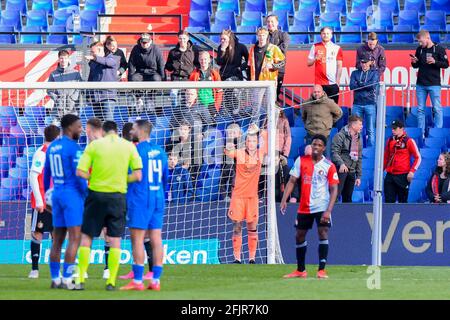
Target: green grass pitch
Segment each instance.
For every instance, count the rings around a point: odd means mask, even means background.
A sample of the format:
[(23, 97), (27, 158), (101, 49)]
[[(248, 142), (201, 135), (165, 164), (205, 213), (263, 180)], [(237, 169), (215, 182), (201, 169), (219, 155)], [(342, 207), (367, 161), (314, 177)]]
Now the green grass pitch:
[[(86, 290), (74, 292), (58, 289), (49, 290), (50, 282), (48, 265), (40, 265), (40, 279), (27, 279), (30, 265), (0, 265), (0, 299), (42, 299), (46, 300), (69, 299), (122, 299), (138, 300), (149, 299), (193, 300), (198, 299), (212, 300), (217, 299), (249, 300), (280, 299), (284, 300), (293, 299), (410, 299), (450, 299), (450, 267), (382, 267), (380, 272), (381, 278), (381, 289), (368, 290), (367, 281), (369, 275), (365, 266), (331, 266), (327, 268), (330, 278), (326, 280), (315, 279), (316, 266), (308, 265), (309, 277), (306, 279), (282, 279), (283, 275), (294, 270), (295, 265), (165, 265), (161, 291), (127, 292), (108, 292), (104, 289), (105, 281), (101, 279), (103, 265), (91, 265), (89, 269), (89, 278), (86, 282)], [(122, 266), (118, 274), (123, 274), (131, 269), (129, 265)], [(126, 280), (118, 280), (117, 286), (127, 284)]]

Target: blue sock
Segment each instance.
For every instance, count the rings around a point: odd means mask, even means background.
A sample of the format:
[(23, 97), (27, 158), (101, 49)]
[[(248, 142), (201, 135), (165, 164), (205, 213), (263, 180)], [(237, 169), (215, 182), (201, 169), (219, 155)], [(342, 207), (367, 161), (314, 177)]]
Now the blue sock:
[(59, 276), (60, 268), (60, 263), (58, 262), (50, 262), (50, 271), (52, 280), (56, 280), (60, 278)]
[(142, 283), (144, 270), (144, 265), (141, 265), (133, 264), (132, 268), (134, 275), (134, 282), (138, 283)]
[(63, 278), (70, 278), (72, 275), (75, 265), (74, 263), (64, 263), (63, 266)]
[(163, 268), (162, 266), (153, 266), (152, 270), (153, 274), (153, 280), (158, 280), (158, 282), (162, 274)]

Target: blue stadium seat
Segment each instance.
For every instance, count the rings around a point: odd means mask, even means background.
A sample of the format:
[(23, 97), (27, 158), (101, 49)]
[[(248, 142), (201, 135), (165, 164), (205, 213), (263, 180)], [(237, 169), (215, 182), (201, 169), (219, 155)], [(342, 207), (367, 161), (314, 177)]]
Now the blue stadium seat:
[(396, 25), (393, 30), (394, 32), (392, 38), (392, 42), (395, 43), (413, 43), (414, 41), (414, 34), (410, 33), (400, 33), (403, 31), (413, 31), (411, 25)]
[(439, 148), (420, 148), (420, 153), (422, 158), (427, 159), (432, 159), (436, 160), (439, 156), (441, 152), (441, 149)]
[(13, 26), (4, 25), (0, 25), (0, 32), (9, 32), (12, 34), (0, 34), (0, 43), (3, 44), (12, 44), (16, 43), (16, 35), (11, 33), (15, 31), (15, 30)]
[(32, 3), (32, 10), (43, 10), (47, 12), (47, 14), (52, 15), (53, 15), (54, 9), (53, 4), (53, 0), (33, 0)]
[(124, 123), (128, 122), (129, 115), (128, 108), (129, 107), (123, 106), (116, 106), (114, 109), (113, 116), (114, 120), (120, 127), (123, 126)]
[(448, 138), (450, 141), (450, 129), (448, 128), (429, 128), (428, 136), (434, 138)]
[(219, 200), (220, 196), (219, 187), (220, 187), (221, 167), (220, 165), (209, 165), (205, 164), (201, 167), (199, 176), (197, 180), (195, 194), (196, 201), (205, 202), (215, 201)]
[(240, 9), (239, 0), (218, 0), (217, 10), (229, 10), (234, 11), (235, 15), (240, 15)]
[(378, 6), (379, 10), (386, 12), (390, 12), (393, 13), (394, 16), (397, 16), (399, 13), (400, 6), (399, 5), (399, 1), (397, 0), (379, 0), (378, 2)]
[(79, 0), (58, 0), (58, 9), (61, 9), (73, 6), (75, 6), (79, 7)]
[(14, 200), (14, 196), (10, 189), (8, 188), (1, 187), (0, 190), (0, 201), (9, 201)]
[(325, 12), (320, 15), (320, 27), (332, 27), (334, 31), (340, 31), (341, 29), (341, 22), (340, 13), (338, 12)]
[(362, 42), (361, 31), (361, 27), (354, 25), (349, 25), (351, 26), (345, 25), (347, 26), (342, 27), (342, 31), (345, 32), (356, 32), (358, 33), (350, 34), (341, 34), (340, 37), (340, 43), (360, 43)]
[(289, 29), (289, 12), (284, 10), (275, 10), (270, 13), (271, 14), (276, 15), (278, 18), (279, 24), (279, 28), (283, 31), (287, 32)]
[(362, 163), (362, 167), (365, 173), (366, 172), (373, 172), (373, 170), (375, 166), (375, 159), (373, 158), (363, 158)]
[(363, 203), (365, 202), (365, 198), (364, 191), (358, 190), (354, 190), (352, 196), (352, 202), (355, 203)]
[(373, 1), (371, 0), (354, 0), (352, 1), (351, 2), (351, 11), (352, 13), (359, 12), (363, 12), (367, 14), (371, 13), (372, 11)]
[(26, 15), (27, 11), (27, 0), (6, 0), (5, 7), (6, 10), (9, 10), (20, 11), (21, 16), (22, 15)]
[(315, 16), (319, 16), (321, 12), (320, 7), (320, 0), (299, 0), (298, 11), (311, 11), (313, 12)]
[(326, 3), (325, 8), (325, 12), (340, 12), (342, 16), (346, 16), (347, 14), (347, 1), (345, 0), (327, 0)]
[(52, 25), (60, 25), (67, 26), (68, 19), (72, 17), (72, 12), (68, 10), (64, 9), (57, 9), (56, 11), (55, 9), (53, 16), (53, 20)]
[(211, 15), (212, 13), (212, 1), (210, 0), (191, 0), (190, 9), (191, 11), (198, 10), (207, 10)]
[(363, 158), (373, 159), (375, 156), (375, 147), (366, 147), (368, 148), (363, 148), (362, 154)]
[(410, 188), (410, 189), (408, 193), (408, 198), (407, 202), (410, 203), (419, 203), (423, 202), (423, 200), (422, 189), (416, 188)]
[(219, 25), (225, 25), (230, 26), (232, 31), (236, 33), (236, 25), (237, 27), (236, 21), (235, 14), (233, 11), (229, 10), (217, 10), (215, 13), (215, 17), (214, 24)]
[(378, 10), (373, 13), (372, 18), (372, 27), (378, 28), (383, 27), (385, 27), (387, 31), (392, 31), (393, 29), (393, 16), (392, 11), (386, 11)]
[(431, 0), (430, 10), (441, 10), (445, 12), (447, 13), (445, 14), (450, 14), (450, 0)]
[(48, 25), (48, 20), (47, 13), (43, 10), (29, 10), (27, 13), (27, 17), (26, 26), (36, 26), (40, 27), (43, 31), (47, 31)]
[(419, 177), (423, 178), (427, 180), (430, 178), (432, 170), (434, 170), (434, 168), (430, 167), (426, 167), (421, 163), (418, 169), (415, 173), (415, 177)]
[(405, 130), (406, 132), (409, 137), (415, 139), (419, 139), (419, 147), (422, 147), (423, 145), (423, 138), (421, 129), (417, 127), (405, 127)]
[(262, 17), (262, 13), (260, 12), (248, 11), (244, 11), (242, 14), (242, 16), (241, 25), (246, 26), (251, 26), (262, 27), (263, 23)]
[[(21, 44), (42, 44), (42, 35), (40, 34), (21, 34), (20, 41)], [(24, 26), (22, 32), (33, 32), (35, 33), (42, 32), (41, 27), (37, 26)]]
[(405, 0), (404, 5), (404, 10), (417, 10), (418, 12), (421, 16), (425, 14), (426, 9), (425, 0)]
[(189, 27), (202, 27), (204, 28), (206, 32), (210, 32), (210, 24), (211, 26), (210, 19), (210, 15), (208, 11), (206, 10), (197, 10), (193, 11), (190, 11), (189, 16)]
[(21, 31), (22, 29), (22, 23), (20, 13), (19, 11), (6, 10), (2, 10), (4, 11), (1, 11), (1, 25), (8, 26), (14, 26), (15, 30), (17, 31)]
[(237, 31), (238, 33), (243, 32), (251, 32), (254, 34), (252, 35), (238, 35), (239, 41), (240, 43), (247, 44), (254, 44), (256, 41), (257, 40), (256, 35), (256, 26), (237, 26)]
[(244, 11), (252, 11), (261, 12), (264, 16), (267, 15), (267, 4), (266, 0), (246, 0), (245, 3)]
[[(339, 130), (343, 127), (348, 124), (349, 110), (349, 108), (345, 106), (342, 106), (341, 108), (342, 112), (342, 116), (335, 124), (333, 129), (331, 130), (335, 129)], [(330, 136), (331, 138), (331, 135)]]
[(100, 13), (104, 14), (106, 11), (106, 9), (105, 0), (85, 0), (84, 9), (84, 10), (88, 10), (97, 11)]
[(289, 15), (292, 16), (293, 16), (295, 12), (294, 5), (294, 1), (292, 0), (274, 0), (273, 3), (273, 11), (288, 11)]
[(84, 10), (80, 12), (80, 31), (89, 32), (97, 31), (98, 29), (98, 25), (97, 21), (98, 17), (98, 11), (92, 10)]
[[(397, 119), (403, 120), (404, 118), (404, 110), (403, 106), (387, 106), (386, 109), (386, 116), (388, 116)], [(387, 122), (386, 122), (387, 125), (391, 124)]]
[(188, 26), (190, 27), (186, 27), (185, 30), (191, 33), (198, 33), (205, 32), (205, 28), (203, 27), (194, 27)]
[[(10, 200), (15, 200), (19, 192), (19, 187), (20, 183), (19, 179), (9, 177), (7, 178), (3, 178), (1, 181), (1, 189), (3, 194), (2, 197), (4, 197)], [(9, 193), (9, 198), (8, 196)]]
[[(223, 30), (230, 29), (231, 26), (230, 25), (214, 23), (214, 24), (211, 25), (210, 32), (213, 33), (221, 33)], [(220, 35), (210, 35), (209, 37), (212, 42), (216, 43), (220, 43)]]
[[(443, 127), (446, 128), (450, 128), (450, 106), (446, 106), (448, 107), (444, 107), (443, 110), (444, 123)], [(450, 38), (450, 34), (449, 34), (446, 36)], [(450, 31), (450, 28), (448, 28), (448, 31)]]
[[(49, 34), (46, 39), (46, 43), (49, 44), (68, 44), (68, 37), (67, 35), (59, 34)], [(66, 27), (63, 25), (50, 25), (48, 31), (51, 32), (66, 32)]]
[(446, 14), (444, 11), (436, 10), (428, 10), (425, 14), (425, 20), (424, 24), (431, 25), (436, 25), (440, 26), (441, 30), (445, 30), (446, 28)]
[(0, 116), (11, 117), (16, 117), (16, 111), (14, 107), (12, 106), (0, 106)]
[(437, 25), (422, 25), (421, 27), (420, 25), (420, 30), (426, 30), (430, 32), (430, 36), (432, 41), (435, 43), (441, 43), (440, 36), (441, 27)]
[(384, 26), (380, 26), (376, 27), (368, 27), (367, 31), (369, 32), (373, 32), (377, 33), (379, 43), (383, 44), (387, 44), (388, 42), (388, 37), (386, 33), (379, 33), (382, 32), (386, 32), (387, 30), (388, 29)]
[(23, 169), (27, 169), (29, 165), (29, 161), (28, 157), (24, 156), (21, 156), (16, 158), (16, 166), (19, 168)]
[(291, 33), (298, 32), (308, 32), (309, 30), (307, 26), (305, 25), (295, 25), (289, 27), (290, 39), (290, 44), (295, 45), (304, 44), (308, 44), (310, 43), (310, 39), (308, 34), (298, 34), (296, 35)]
[(365, 12), (351, 12), (347, 14), (346, 19), (346, 26), (360, 26), (363, 31), (367, 31), (367, 16)]
[(45, 116), (45, 108), (40, 106), (26, 106), (24, 110), (24, 115), (34, 117), (34, 118), (40, 120), (38, 121), (43, 121), (43, 120)]
[(419, 15), (417, 10), (401, 10), (399, 14), (398, 25), (407, 25), (412, 26), (412, 30), (414, 31), (418, 31), (420, 26), (419, 19)]
[(295, 12), (293, 25), (296, 26), (303, 26), (305, 27), (309, 30), (314, 30), (314, 12), (305, 10), (306, 11), (300, 11), (300, 10)]
[(425, 138), (424, 145), (425, 148), (440, 148), (441, 150), (445, 150), (447, 149), (447, 145), (446, 144), (447, 138), (445, 137), (427, 137), (429, 138)]

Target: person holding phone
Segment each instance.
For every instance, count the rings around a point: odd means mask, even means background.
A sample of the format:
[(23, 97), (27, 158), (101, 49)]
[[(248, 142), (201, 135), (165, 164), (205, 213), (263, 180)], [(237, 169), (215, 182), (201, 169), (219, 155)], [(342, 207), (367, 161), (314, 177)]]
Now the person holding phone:
[(443, 115), (441, 103), (441, 69), (445, 69), (449, 67), (449, 63), (445, 48), (432, 42), (429, 32), (425, 30), (421, 30), (416, 37), (418, 41), (419, 45), (414, 55), (410, 54), (412, 68), (418, 68), (416, 90), (418, 109), (418, 125), (422, 130), (422, 134), (425, 135), (425, 108), (427, 96), (430, 95), (430, 99), (432, 104), (434, 117), (434, 127), (443, 128)]

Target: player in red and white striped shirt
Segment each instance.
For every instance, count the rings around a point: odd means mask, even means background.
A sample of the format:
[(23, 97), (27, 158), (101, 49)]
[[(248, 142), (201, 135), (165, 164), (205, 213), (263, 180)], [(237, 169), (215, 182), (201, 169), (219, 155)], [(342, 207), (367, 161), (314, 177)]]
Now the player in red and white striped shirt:
[(287, 205), (287, 200), (294, 188), (297, 184), (297, 180), (300, 179), (301, 190), (300, 201), (296, 223), (296, 242), (297, 270), (283, 277), (288, 278), (292, 278), (297, 277), (304, 278), (308, 277), (305, 268), (305, 260), (307, 245), (305, 238), (309, 229), (311, 229), (315, 220), (318, 228), (319, 240), (319, 268), (317, 274), (317, 278), (328, 278), (325, 268), (328, 254), (328, 233), (331, 226), (331, 212), (333, 208), (337, 197), (339, 180), (335, 165), (323, 156), (326, 146), (327, 140), (325, 136), (321, 135), (315, 135), (312, 139), (312, 155), (308, 156), (298, 157), (290, 173), (291, 177), (286, 187), (280, 206), (280, 210), (284, 215)]
[(53, 232), (52, 215), (46, 206), (43, 178), (44, 166), (46, 158), (46, 151), (51, 142), (57, 138), (60, 134), (60, 129), (54, 125), (49, 125), (44, 130), (45, 141), (43, 145), (37, 149), (33, 156), (29, 177), (32, 191), (31, 194), (32, 220), (31, 229), (31, 239), (30, 244), (32, 265), (32, 269), (28, 277), (34, 279), (39, 277), (39, 269), (38, 265), (40, 256), (42, 238), (44, 232)]
[(309, 66), (315, 66), (315, 77), (314, 84), (318, 84), (322, 86), (327, 95), (337, 103), (339, 99), (339, 87), (338, 85), (341, 77), (343, 60), (343, 52), (340, 46), (330, 41), (332, 40), (333, 32), (330, 27), (323, 27), (320, 32), (322, 40), (320, 43), (316, 43), (312, 46), (308, 57), (307, 64)]

